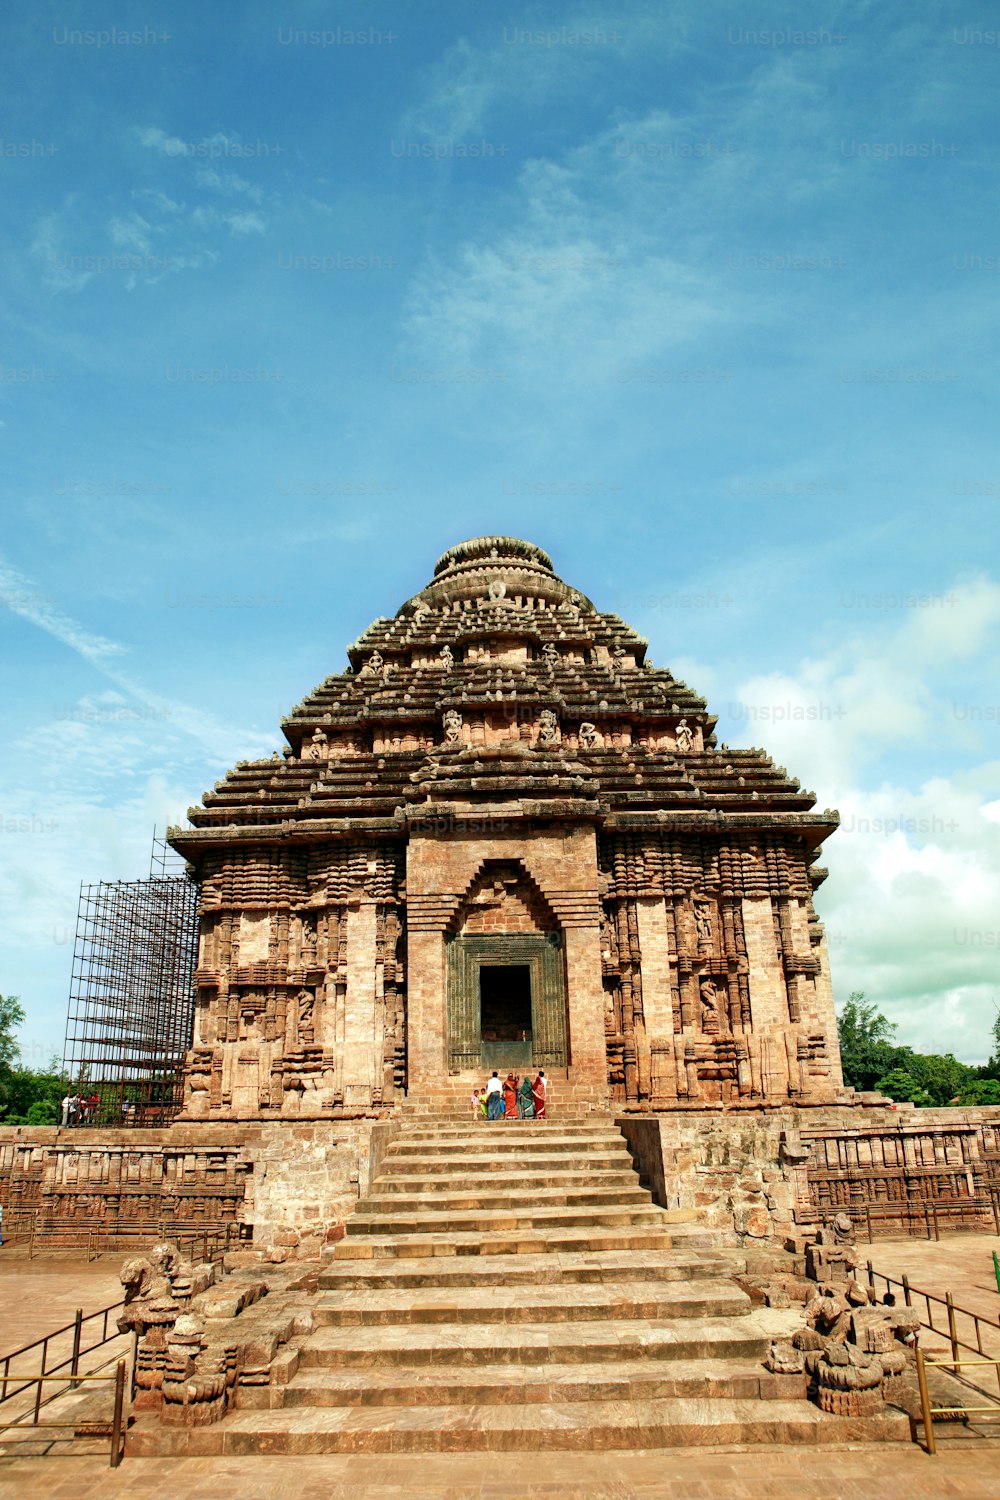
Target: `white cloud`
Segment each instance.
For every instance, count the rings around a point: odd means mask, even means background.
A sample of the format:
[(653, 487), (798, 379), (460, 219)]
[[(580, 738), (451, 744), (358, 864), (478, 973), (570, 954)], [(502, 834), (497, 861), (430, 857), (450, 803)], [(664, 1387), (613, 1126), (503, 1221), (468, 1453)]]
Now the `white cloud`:
[[(818, 795), (819, 806), (837, 806), (843, 822), (823, 853), (832, 874), (816, 900), (830, 937), (834, 979), (840, 999), (859, 988), (899, 1025), (899, 1040), (928, 1052), (952, 1051), (966, 1060), (985, 1060), (995, 1000), (1000, 994), (996, 962), (1000, 939), (1000, 761), (996, 757), (996, 713), (971, 740), (955, 712), (953, 674), (964, 673), (998, 704), (995, 664), (1000, 627), (1000, 584), (982, 577), (954, 585), (939, 603), (893, 611), (901, 619), (853, 635), (791, 672), (754, 677), (738, 686), (728, 704), (709, 702), (720, 713), (720, 737), (734, 744), (759, 743)], [(944, 764), (956, 762), (956, 748), (984, 756), (945, 775), (907, 780), (899, 768), (915, 745)], [(872, 768), (887, 761), (899, 764), (888, 779)]]

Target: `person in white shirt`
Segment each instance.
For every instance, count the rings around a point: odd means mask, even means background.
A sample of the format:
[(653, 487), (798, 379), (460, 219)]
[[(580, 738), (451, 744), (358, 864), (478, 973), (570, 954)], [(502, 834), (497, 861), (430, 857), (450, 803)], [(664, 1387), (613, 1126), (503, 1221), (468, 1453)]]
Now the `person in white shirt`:
[(487, 1115), (490, 1120), (495, 1120), (503, 1117), (504, 1109), (502, 1087), (497, 1071), (494, 1071), (487, 1085)]

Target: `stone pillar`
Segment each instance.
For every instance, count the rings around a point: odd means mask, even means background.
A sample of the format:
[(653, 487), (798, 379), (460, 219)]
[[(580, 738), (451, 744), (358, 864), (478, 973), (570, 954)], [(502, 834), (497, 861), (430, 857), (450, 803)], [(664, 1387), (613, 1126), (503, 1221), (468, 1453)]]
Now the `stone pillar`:
[(345, 1107), (371, 1105), (373, 1085), (377, 1079), (381, 1084), (382, 1036), (376, 1036), (376, 966), (377, 912), (375, 902), (365, 902), (347, 911), (347, 976), (342, 1073)]
[(565, 945), (568, 1013), (569, 1059), (573, 1078), (577, 1081), (586, 1081), (606, 1091), (608, 1070), (606, 1048), (603, 986), (601, 981), (600, 924), (589, 927), (569, 927), (564, 934)]
[(667, 1041), (673, 1034), (674, 1023), (671, 990), (671, 959), (666, 910), (661, 897), (641, 897), (635, 900), (641, 958), (642, 1002), (647, 1035), (652, 1046)]
[(417, 930), (408, 926), (407, 990), (407, 1088), (410, 1093), (424, 1083), (438, 1082), (447, 1075), (444, 944), (442, 932)]

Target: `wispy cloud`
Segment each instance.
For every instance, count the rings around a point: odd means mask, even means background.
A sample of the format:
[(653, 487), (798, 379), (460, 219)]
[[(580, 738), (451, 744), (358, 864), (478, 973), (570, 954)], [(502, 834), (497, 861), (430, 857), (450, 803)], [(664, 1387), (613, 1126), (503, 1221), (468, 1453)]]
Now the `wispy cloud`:
[(8, 564), (0, 562), (0, 596), (9, 609), (64, 645), (153, 714), (168, 720), (177, 731), (194, 739), (212, 756), (221, 757), (231, 754), (238, 739), (246, 751), (256, 748), (262, 754), (272, 749), (274, 740), (254, 733), (236, 734), (234, 729), (201, 710), (151, 690), (140, 681), (116, 665), (128, 652), (121, 644), (91, 633), (47, 601), (35, 583)]

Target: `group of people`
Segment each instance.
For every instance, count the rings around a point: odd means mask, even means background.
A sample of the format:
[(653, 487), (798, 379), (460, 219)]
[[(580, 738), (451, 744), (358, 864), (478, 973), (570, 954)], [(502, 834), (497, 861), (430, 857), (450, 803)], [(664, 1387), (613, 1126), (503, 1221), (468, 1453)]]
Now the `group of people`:
[(495, 1070), (483, 1091), (475, 1089), (471, 1096), (472, 1119), (546, 1119), (546, 1083), (544, 1071), (540, 1069), (533, 1083), (527, 1074), (522, 1079), (511, 1073), (502, 1081)]
[(79, 1094), (67, 1094), (61, 1101), (62, 1116), (61, 1123), (63, 1127), (82, 1125), (87, 1123), (96, 1116), (100, 1101), (99, 1094), (95, 1090), (90, 1096), (86, 1097)]

